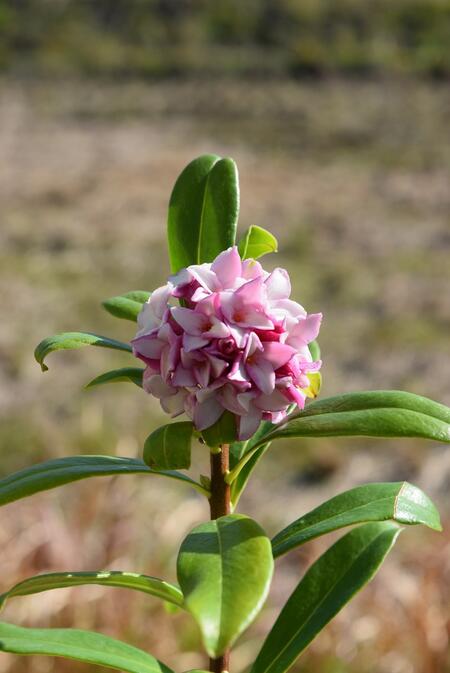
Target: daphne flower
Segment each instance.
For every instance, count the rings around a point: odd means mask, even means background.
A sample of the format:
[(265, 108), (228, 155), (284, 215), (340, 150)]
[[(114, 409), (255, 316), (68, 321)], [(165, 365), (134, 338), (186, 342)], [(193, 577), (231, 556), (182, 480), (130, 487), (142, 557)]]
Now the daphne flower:
[[(157, 289), (143, 307), (138, 319), (139, 330), (132, 342), (134, 354), (146, 364), (143, 385), (145, 391), (157, 397), (165, 411), (173, 416), (185, 412), (200, 431), (212, 426), (226, 410), (236, 416), (239, 440), (248, 439), (257, 429), (262, 419), (277, 423), (284, 419), (293, 404), (303, 408), (310, 383), (308, 375), (319, 370), (322, 362), (313, 360), (307, 345), (317, 337), (322, 317), (321, 313), (308, 315), (302, 306), (290, 299), (291, 287), (288, 272), (279, 268), (268, 274), (255, 259), (242, 261), (235, 246), (221, 253), (211, 264), (192, 265), (171, 277), (166, 285)], [(182, 305), (175, 305), (178, 299), (182, 299)]]

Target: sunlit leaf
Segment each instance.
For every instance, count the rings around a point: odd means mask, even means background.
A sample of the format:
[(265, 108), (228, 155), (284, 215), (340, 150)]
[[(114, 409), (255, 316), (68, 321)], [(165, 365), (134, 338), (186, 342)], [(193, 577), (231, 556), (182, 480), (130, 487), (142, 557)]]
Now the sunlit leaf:
[(58, 334), (48, 337), (39, 343), (34, 352), (35, 358), (41, 366), (42, 371), (46, 371), (48, 368), (44, 362), (47, 355), (54, 351), (70, 349), (78, 349), (89, 345), (113, 349), (128, 352), (132, 352), (131, 345), (107, 337), (85, 332), (70, 332)]
[(176, 272), (185, 267), (206, 261), (210, 262), (223, 250), (234, 244), (239, 210), (239, 184), (236, 164), (230, 159), (222, 159), (216, 155), (202, 155), (188, 164), (177, 179), (170, 199), (168, 218), (168, 244), (170, 264), (172, 272)]
[(187, 421), (168, 424), (160, 427), (150, 434), (146, 440), (144, 446), (144, 462), (152, 468), (158, 470), (189, 469), (191, 462), (191, 445), (194, 428), (192, 422)]
[(141, 473), (149, 475), (158, 475), (182, 481), (208, 497), (209, 492), (202, 486), (184, 474), (174, 471), (151, 470), (143, 461), (137, 459), (107, 456), (81, 455), (51, 460), (31, 466), (10, 475), (0, 480), (0, 506), (31, 495), (69, 483), (91, 477)]
[(192, 614), (200, 627), (204, 645), (210, 657), (217, 658), (228, 648), (253, 620), (265, 601), (269, 588), (273, 570), (273, 561), (270, 542), (261, 527), (252, 519), (239, 515), (230, 515), (198, 525), (187, 537), (181, 545), (178, 560), (178, 579), (185, 598), (185, 606)]
[(293, 522), (274, 537), (272, 541), (273, 553), (275, 558), (319, 536), (350, 525), (373, 521), (393, 520), (403, 524), (423, 524), (435, 530), (442, 530), (438, 511), (430, 499), (418, 488), (406, 482), (395, 483), (373, 483), (357, 487), (339, 494)]
[(322, 382), (321, 372), (315, 372), (313, 373), (309, 373), (307, 376), (310, 382), (309, 388), (303, 389), (303, 391), (309, 399), (315, 399), (319, 394), (321, 388)]
[(256, 259), (266, 254), (277, 252), (278, 248), (278, 243), (276, 238), (268, 231), (256, 225), (251, 225), (238, 244), (238, 249), (242, 259), (248, 259), (246, 258)]
[(112, 668), (128, 673), (172, 673), (171, 670), (151, 655), (139, 649), (104, 635), (87, 631), (72, 629), (37, 629), (20, 627), (0, 622), (0, 650), (6, 652), (25, 655), (47, 655), (72, 659)]
[(223, 444), (230, 444), (236, 439), (237, 433), (237, 429), (235, 415), (228, 411), (225, 411), (216, 423), (202, 431), (202, 436), (205, 442), (208, 446), (213, 448), (218, 447)]
[[(400, 391), (375, 391), (371, 392), (349, 393), (315, 401), (307, 405), (303, 411), (289, 418), (267, 435), (267, 441), (284, 438), (301, 437), (353, 436), (390, 437), (420, 437), (446, 443), (450, 442), (450, 409), (427, 398)], [(232, 470), (231, 483), (242, 467), (265, 442), (263, 438), (258, 441), (251, 450), (246, 453), (236, 467)]]
[(390, 522), (364, 524), (348, 533), (323, 554), (309, 569), (286, 603), (265, 641), (251, 669), (251, 673), (283, 673), (291, 667), (301, 653), (326, 625), (343, 607), (375, 574), (395, 541), (400, 531), (398, 526)]
[(321, 353), (320, 348), (318, 342), (315, 340), (308, 344), (308, 347), (313, 360), (314, 361), (320, 360), (321, 356)]
[(138, 316), (142, 308), (143, 304), (147, 302), (152, 293), (144, 291), (132, 291), (124, 294), (112, 297), (107, 299), (102, 302), (102, 305), (108, 313), (116, 317), (136, 322)]
[(142, 383), (144, 368), (125, 367), (123, 368), (117, 369), (106, 372), (92, 379), (85, 387), (90, 388), (108, 383), (127, 382), (134, 383), (137, 387), (142, 387)]
[(183, 605), (183, 595), (178, 587), (157, 578), (130, 572), (106, 570), (108, 571), (49, 573), (28, 578), (14, 586), (0, 596), (0, 609), (4, 606), (5, 602), (14, 597), (25, 596), (55, 589), (87, 585), (101, 585), (135, 590), (149, 594), (162, 599), (180, 607)]
[[(231, 489), (231, 500), (233, 508), (236, 507), (242, 493), (245, 488), (250, 477), (257, 464), (269, 446), (269, 443), (261, 445), (258, 450), (252, 454), (248, 462), (241, 462), (241, 468), (237, 474), (233, 473)], [(263, 421), (260, 425), (256, 433), (248, 440), (244, 442), (236, 442), (230, 445), (230, 469), (232, 470), (241, 460), (246, 453), (251, 452), (253, 447), (260, 439), (273, 430), (275, 426), (271, 423), (267, 421)]]

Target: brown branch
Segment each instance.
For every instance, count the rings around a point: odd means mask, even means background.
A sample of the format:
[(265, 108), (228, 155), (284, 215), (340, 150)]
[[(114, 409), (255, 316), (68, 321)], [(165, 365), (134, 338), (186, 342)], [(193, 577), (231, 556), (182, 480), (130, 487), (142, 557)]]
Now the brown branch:
[[(226, 483), (225, 476), (229, 469), (229, 445), (223, 444), (219, 453), (211, 453), (211, 492), (210, 503), (211, 519), (216, 519), (222, 516), (229, 514), (231, 510), (231, 500), (230, 485)], [(223, 673), (229, 670), (230, 651), (229, 649), (224, 652), (222, 656), (215, 659), (210, 659), (210, 666), (209, 670), (213, 673)]]

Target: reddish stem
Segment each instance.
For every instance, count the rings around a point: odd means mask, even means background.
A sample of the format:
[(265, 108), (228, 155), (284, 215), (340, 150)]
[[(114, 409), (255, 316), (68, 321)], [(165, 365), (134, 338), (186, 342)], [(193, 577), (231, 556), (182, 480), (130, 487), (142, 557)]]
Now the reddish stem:
[[(231, 498), (230, 485), (226, 483), (225, 476), (229, 470), (229, 444), (223, 444), (219, 453), (211, 453), (211, 492), (210, 503), (211, 519), (216, 519), (222, 516), (229, 514), (231, 510)], [(215, 659), (210, 659), (210, 666), (209, 670), (213, 673), (223, 673), (229, 670), (230, 651), (229, 649), (224, 652), (222, 656)]]

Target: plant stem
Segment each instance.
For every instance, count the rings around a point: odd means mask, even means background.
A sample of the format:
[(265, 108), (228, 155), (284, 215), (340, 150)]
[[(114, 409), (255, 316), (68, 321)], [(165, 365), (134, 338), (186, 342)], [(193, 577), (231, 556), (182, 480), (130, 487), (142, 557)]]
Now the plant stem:
[[(211, 492), (210, 503), (211, 519), (216, 519), (222, 516), (229, 514), (231, 510), (230, 485), (226, 483), (225, 477), (229, 469), (229, 444), (223, 444), (219, 453), (211, 453)], [(223, 673), (229, 670), (230, 649), (224, 652), (222, 656), (216, 659), (210, 659), (210, 666), (209, 670), (213, 673)]]

